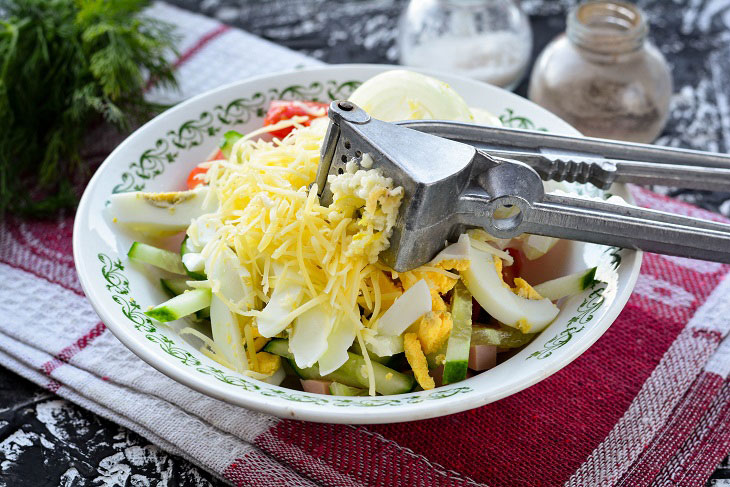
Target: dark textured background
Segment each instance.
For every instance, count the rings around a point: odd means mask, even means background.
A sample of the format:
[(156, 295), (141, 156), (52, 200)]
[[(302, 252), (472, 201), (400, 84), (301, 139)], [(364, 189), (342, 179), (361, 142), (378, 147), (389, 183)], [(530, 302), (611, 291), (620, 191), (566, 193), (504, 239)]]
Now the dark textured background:
[[(217, 486), (222, 484), (179, 458), (167, 454), (137, 435), (74, 405), (0, 368), (0, 487), (87, 486)], [(666, 56), (673, 70), (675, 91), (669, 123), (659, 142), (667, 145), (726, 152), (730, 150), (730, 32), (730, 0), (647, 0), (636, 2), (646, 10), (652, 26), (652, 39)], [(406, 1), (261, 0), (171, 0), (173, 4), (208, 15), (329, 63), (348, 62), (396, 62), (397, 53), (394, 43), (398, 16)], [(535, 39), (533, 57), (563, 28), (566, 10), (577, 2), (566, 0), (522, 0), (522, 6), (530, 16)], [(709, 209), (730, 215), (730, 195), (675, 191), (666, 189), (669, 193)], [(730, 466), (727, 459), (708, 482), (710, 486), (730, 486)], [(527, 84), (525, 80), (516, 91), (524, 96)]]

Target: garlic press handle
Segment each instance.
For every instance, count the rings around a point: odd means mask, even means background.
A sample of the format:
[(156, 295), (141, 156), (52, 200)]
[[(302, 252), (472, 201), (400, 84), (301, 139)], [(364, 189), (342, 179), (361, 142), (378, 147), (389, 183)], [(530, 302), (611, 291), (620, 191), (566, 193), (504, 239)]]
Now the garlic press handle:
[(482, 147), (487, 147), (502, 151), (543, 153), (547, 155), (560, 153), (571, 154), (580, 154), (590, 157), (665, 164), (721, 168), (730, 169), (730, 155), (725, 154), (626, 142), (597, 138), (568, 136), (536, 131), (479, 125), (470, 123), (447, 121), (405, 121), (398, 124), (417, 130)]
[(534, 153), (515, 153), (507, 151), (489, 151), (490, 155), (497, 160), (508, 159), (523, 162), (536, 170), (543, 180), (575, 182), (594, 185), (602, 189), (608, 189), (612, 183), (630, 183), (640, 185), (659, 185), (689, 189), (730, 192), (730, 169), (694, 165), (664, 164), (651, 162), (635, 161), (566, 155), (546, 155)]
[[(518, 162), (504, 162), (488, 170), (479, 177), (480, 187), (472, 189), (462, 200), (462, 213), (473, 216), (470, 223), (481, 226), (489, 233), (499, 238), (510, 238), (526, 233), (635, 249), (664, 254), (721, 262), (730, 263), (730, 225), (626, 205), (621, 205), (585, 198), (541, 193), (542, 184), (537, 173), (530, 167)], [(515, 207), (520, 211), (512, 211), (506, 218), (496, 218), (497, 210), (503, 207)]]

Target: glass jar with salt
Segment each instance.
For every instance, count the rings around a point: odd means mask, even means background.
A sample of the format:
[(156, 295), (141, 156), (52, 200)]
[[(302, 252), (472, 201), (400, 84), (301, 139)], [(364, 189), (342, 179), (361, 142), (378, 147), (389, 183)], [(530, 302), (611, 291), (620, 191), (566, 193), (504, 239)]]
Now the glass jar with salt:
[(672, 86), (669, 68), (662, 54), (647, 40), (648, 26), (643, 12), (633, 4), (616, 1), (592, 1), (576, 6), (568, 16), (566, 33), (553, 40), (539, 56), (532, 72), (528, 94), (530, 99), (561, 117), (585, 135), (645, 143), (651, 142), (659, 135), (667, 119)]
[(514, 88), (524, 75), (531, 54), (532, 36), (528, 19), (514, 0), (411, 0), (401, 17), (398, 41), (401, 65), (439, 70), (463, 75), (510, 89)]

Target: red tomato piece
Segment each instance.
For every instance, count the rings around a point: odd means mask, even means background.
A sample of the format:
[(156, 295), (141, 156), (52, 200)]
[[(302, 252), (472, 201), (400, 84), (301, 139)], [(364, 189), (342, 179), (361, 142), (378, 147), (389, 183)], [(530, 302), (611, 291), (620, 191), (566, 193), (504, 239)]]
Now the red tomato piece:
[[(304, 116), (309, 118), (302, 124), (308, 126), (313, 119), (326, 116), (329, 104), (309, 101), (300, 101), (272, 100), (270, 104), (264, 120), (264, 126), (272, 125), (284, 120), (288, 120), (296, 116)], [(282, 139), (292, 131), (294, 127), (288, 127), (271, 132), (272, 136)]]
[(187, 180), (187, 189), (193, 189), (200, 185), (205, 185), (203, 178), (208, 169), (207, 167), (197, 166), (189, 173)]
[[(186, 184), (188, 189), (193, 189), (200, 185), (204, 185), (205, 183), (203, 177), (204, 174), (208, 171), (208, 167), (204, 167), (199, 165), (192, 169), (188, 176)], [(213, 161), (222, 159), (226, 159), (222, 151), (219, 149), (211, 155), (207, 161)]]

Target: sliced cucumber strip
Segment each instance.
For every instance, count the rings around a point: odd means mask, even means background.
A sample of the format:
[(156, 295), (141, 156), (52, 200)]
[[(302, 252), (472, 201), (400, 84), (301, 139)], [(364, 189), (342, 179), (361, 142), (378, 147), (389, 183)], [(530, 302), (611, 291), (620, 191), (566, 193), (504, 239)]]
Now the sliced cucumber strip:
[(174, 297), (183, 293), (186, 291), (191, 289), (186, 282), (189, 279), (183, 277), (179, 278), (166, 279), (160, 278), (160, 283), (162, 287), (170, 297)]
[(244, 136), (240, 133), (232, 130), (225, 133), (219, 147), (226, 158), (229, 158), (231, 154), (233, 146), (239, 139)]
[(293, 357), (286, 360), (290, 366), (294, 371), (299, 378), (305, 380), (321, 380), (322, 378), (317, 365), (311, 367), (305, 368), (301, 368), (297, 366), (295, 361)]
[(489, 327), (475, 324), (472, 328), (471, 335), (471, 345), (493, 345), (502, 348), (517, 348), (526, 344), (534, 338), (535, 334), (525, 334), (514, 328), (501, 325), (497, 328)]
[[(165, 279), (160, 279), (161, 286), (170, 297), (174, 297), (192, 289), (192, 288), (187, 285), (188, 278), (183, 277), (179, 278)], [(210, 308), (206, 307), (196, 312), (196, 318), (200, 320), (210, 318)]]
[(597, 266), (583, 271), (551, 280), (538, 285), (534, 286), (534, 290), (547, 299), (554, 301), (570, 295), (576, 294), (592, 286), (596, 281), (595, 277)]
[(446, 348), (446, 343), (444, 343), (444, 346), (438, 351), (427, 354), (425, 354), (429, 370), (434, 369), (445, 364), (443, 361), (445, 356)]
[(280, 356), (287, 359), (293, 359), (293, 354), (289, 351), (289, 347), (288, 340), (284, 339), (277, 338), (273, 338), (263, 347), (263, 351)]
[(338, 382), (332, 382), (329, 386), (330, 394), (338, 396), (365, 396), (369, 393), (364, 389), (352, 387), (342, 384)]
[[(372, 362), (376, 392), (385, 395), (398, 394), (408, 392), (412, 389), (415, 382), (413, 377), (399, 372), (377, 362)], [(369, 382), (366, 373), (365, 361), (363, 357), (352, 353), (348, 353), (349, 358), (339, 369), (324, 377), (329, 380), (340, 382), (344, 384), (365, 389), (369, 388)]]
[(447, 345), (442, 384), (448, 384), (460, 381), (466, 378), (472, 327), (471, 319), (472, 309), (472, 296), (461, 281), (458, 281), (454, 288), (454, 293), (452, 299), (452, 311), (453, 327), (448, 340)]
[(149, 264), (170, 272), (183, 275), (186, 274), (180, 255), (170, 251), (139, 242), (134, 242), (127, 254), (129, 258), (135, 261)]
[(205, 288), (201, 288), (185, 292), (145, 312), (146, 315), (161, 322), (167, 322), (176, 320), (202, 309), (210, 306), (212, 293), (210, 289)]
[(180, 254), (181, 258), (181, 262), (185, 271), (190, 278), (198, 280), (203, 280), (208, 279), (204, 271), (204, 261), (201, 255), (200, 259), (203, 264), (203, 270), (190, 270), (185, 264), (183, 257), (187, 254), (198, 253), (193, 249), (191, 245), (188, 241), (189, 237), (186, 235), (181, 244)]
[[(265, 351), (287, 358), (291, 367), (301, 379), (324, 379), (354, 387), (368, 389), (369, 383), (366, 373), (365, 361), (362, 356), (349, 352), (347, 361), (339, 368), (329, 374), (322, 376), (317, 365), (306, 368), (301, 368), (297, 366), (289, 349), (288, 341), (284, 339), (273, 339), (264, 347)], [(412, 389), (415, 381), (413, 377), (399, 372), (377, 362), (372, 362), (374, 374), (376, 392), (385, 395), (398, 394), (408, 392)]]

